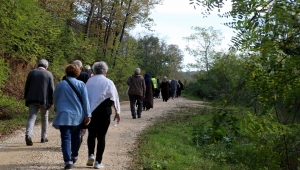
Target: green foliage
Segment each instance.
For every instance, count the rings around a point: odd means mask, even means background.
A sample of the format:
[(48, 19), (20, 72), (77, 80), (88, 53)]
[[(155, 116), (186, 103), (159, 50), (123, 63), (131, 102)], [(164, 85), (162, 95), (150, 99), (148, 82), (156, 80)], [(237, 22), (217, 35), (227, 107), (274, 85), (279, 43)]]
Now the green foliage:
[(238, 56), (233, 51), (228, 53), (220, 53), (214, 56), (214, 63), (211, 67), (209, 71), (205, 72), (201, 72), (195, 73), (194, 77), (195, 81), (190, 83), (186, 87), (186, 93), (194, 95), (204, 99), (219, 101), (226, 104), (231, 103), (235, 104), (238, 103), (244, 105), (250, 105), (251, 92), (246, 91), (244, 87), (245, 85), (245, 76), (247, 72), (244, 69), (245, 62), (242, 56)]
[(220, 45), (223, 37), (222, 38), (222, 33), (220, 30), (216, 30), (215, 31), (213, 27), (206, 28), (196, 27), (192, 27), (192, 28), (195, 32), (188, 37), (184, 37), (184, 38), (188, 43), (188, 44), (185, 49), (187, 52), (195, 58), (196, 63), (190, 63), (189, 65), (194, 68), (198, 70), (204, 70), (208, 71), (213, 63), (213, 59), (215, 54), (217, 53), (215, 48)]
[(44, 46), (46, 46), (46, 41), (44, 40), (51, 41), (52, 36), (58, 33), (54, 30), (49, 29), (50, 25), (52, 28), (55, 27), (55, 23), (50, 23), (51, 19), (47, 13), (40, 9), (36, 2), (32, 0), (27, 0), (17, 1), (10, 0), (6, 1), (1, 1), (1, 7), (2, 11), (0, 15), (0, 21), (1, 19), (0, 27), (1, 31), (0, 32), (0, 53), (12, 54), (16, 57), (22, 59), (26, 61), (35, 61), (36, 57), (37, 56), (44, 53)]
[[(264, 116), (250, 114), (249, 110), (242, 107), (238, 108), (233, 107), (225, 108), (203, 107), (192, 108), (180, 107), (175, 111), (171, 111), (169, 115), (158, 119), (156, 123), (148, 129), (139, 137), (137, 150), (133, 154), (133, 160), (135, 160), (135, 167), (147, 169), (176, 169), (176, 167), (180, 169), (199, 169), (200, 166), (206, 169), (297, 169), (299, 162), (296, 150), (299, 146), (299, 124), (287, 125), (283, 125), (278, 122), (271, 113)], [(286, 152), (287, 149), (292, 152)]]
[(151, 75), (152, 77), (152, 75), (156, 77), (162, 77), (172, 75), (176, 75), (181, 68), (181, 63), (183, 59), (183, 54), (182, 52), (177, 45), (168, 45), (163, 41), (159, 40), (159, 38), (151, 35), (152, 36), (145, 36), (137, 41), (137, 49), (139, 53), (136, 56), (140, 68)]
[(29, 113), (25, 114), (24, 110), (27, 110), (25, 106), (24, 101), (18, 101), (14, 98), (4, 95), (1, 92), (0, 101), (1, 104), (0, 109), (0, 136), (2, 136), (7, 135), (19, 128), (24, 126), (25, 122), (27, 119), (28, 114)]
[[(155, 124), (143, 132), (137, 141), (138, 149), (133, 154), (133, 160), (135, 160), (135, 166), (132, 168), (147, 169), (211, 169), (215, 170), (220, 169), (224, 170), (231, 169), (249, 169), (240, 163), (230, 164), (226, 163), (225, 155), (222, 156), (221, 152), (230, 152), (223, 149), (221, 150), (211, 145), (196, 145), (194, 141), (195, 134), (193, 130), (200, 126), (207, 127), (212, 119), (212, 115), (208, 114), (213, 110), (209, 107), (190, 108), (183, 107), (176, 111), (172, 110), (167, 117), (159, 118)], [(214, 153), (216, 153), (214, 157)], [(210, 156), (206, 155), (210, 154)]]

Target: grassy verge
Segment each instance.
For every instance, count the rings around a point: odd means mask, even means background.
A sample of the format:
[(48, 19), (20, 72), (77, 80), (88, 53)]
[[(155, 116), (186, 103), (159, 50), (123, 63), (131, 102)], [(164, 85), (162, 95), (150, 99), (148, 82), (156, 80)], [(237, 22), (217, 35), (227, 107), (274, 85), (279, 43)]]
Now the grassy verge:
[(204, 170), (213, 169), (217, 170), (224, 169), (222, 170), (231, 169), (247, 169), (240, 164), (232, 165), (222, 162), (222, 158), (213, 159), (207, 155), (207, 151), (213, 153), (214, 147), (204, 149), (196, 140), (195, 135), (195, 128), (201, 126), (209, 126), (212, 120), (213, 116), (207, 113), (212, 111), (209, 107), (193, 108), (183, 107), (176, 111), (173, 111), (163, 118), (159, 118), (153, 126), (142, 132), (137, 141), (138, 147), (132, 154), (134, 162), (132, 169), (171, 169), (169, 170), (178, 169), (206, 169)]
[[(0, 99), (1, 104), (0, 109), (0, 139), (1, 139), (6, 136), (10, 135), (17, 130), (21, 129), (26, 127), (27, 120), (29, 112), (28, 111), (28, 107), (25, 106), (24, 102), (18, 102), (17, 100), (10, 98), (4, 97)], [(53, 108), (52, 110), (51, 108), (49, 115), (49, 121), (53, 120), (54, 116)], [(41, 117), (39, 113), (36, 120), (36, 124), (41, 122), (40, 121)]]
[(181, 96), (188, 99), (192, 100), (201, 101), (199, 100), (203, 101), (204, 100), (194, 95), (191, 95), (186, 93), (182, 93)]

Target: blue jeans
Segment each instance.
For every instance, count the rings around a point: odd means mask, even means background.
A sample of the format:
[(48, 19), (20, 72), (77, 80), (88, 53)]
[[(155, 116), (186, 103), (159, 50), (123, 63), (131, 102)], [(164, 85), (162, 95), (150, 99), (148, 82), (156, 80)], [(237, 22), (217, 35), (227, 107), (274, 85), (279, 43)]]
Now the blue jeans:
[[(143, 98), (142, 96), (134, 95), (129, 95), (130, 102), (131, 114), (132, 112), (132, 117), (136, 117), (136, 114), (140, 116), (141, 116), (143, 105)], [(135, 111), (135, 105), (139, 106), (138, 107), (137, 110), (137, 114)]]
[(80, 126), (60, 126), (61, 138), (61, 145), (63, 156), (64, 161), (66, 165), (69, 164), (73, 164), (73, 162), (72, 158), (77, 159), (80, 146)]

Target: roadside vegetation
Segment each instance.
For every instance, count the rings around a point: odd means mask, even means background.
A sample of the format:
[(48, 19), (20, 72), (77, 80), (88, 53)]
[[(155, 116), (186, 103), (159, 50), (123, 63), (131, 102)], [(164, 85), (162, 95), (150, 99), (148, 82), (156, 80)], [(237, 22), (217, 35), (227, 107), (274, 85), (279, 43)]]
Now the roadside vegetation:
[[(200, 108), (183, 108), (179, 111), (175, 111), (163, 120), (157, 120), (157, 123), (145, 131), (136, 143), (140, 145), (133, 154), (133, 159), (137, 168), (146, 169), (255, 169), (282, 170), (299, 170), (300, 166), (300, 72), (299, 64), (300, 49), (299, 34), (300, 23), (299, 12), (299, 1), (245, 1), (233, 0), (231, 5), (232, 9), (227, 12), (220, 13), (219, 17), (232, 18), (233, 22), (224, 24), (236, 30), (236, 36), (232, 38), (233, 46), (228, 52), (215, 49), (219, 44), (217, 36), (221, 37), (221, 33), (211, 28), (192, 27), (195, 33), (185, 39), (192, 43), (186, 49), (191, 55), (195, 56), (196, 62), (188, 66), (198, 70), (193, 76), (193, 80), (185, 86), (184, 93), (188, 96), (194, 96), (211, 104)], [(191, 4), (195, 3), (195, 8), (204, 8), (203, 15), (208, 15), (214, 10), (223, 11), (223, 0), (190, 0)]]
[[(171, 111), (165, 116), (157, 119), (155, 124), (145, 130), (139, 137), (135, 144), (136, 148), (132, 153), (134, 163), (131, 169), (146, 169), (150, 170), (169, 169), (187, 169), (194, 170), (198, 169), (213, 170), (224, 170), (277, 169), (286, 169), (282, 167), (287, 165), (289, 159), (290, 169), (296, 169), (298, 160), (297, 152), (291, 152), (286, 156), (287, 147), (283, 134), (289, 134), (284, 137), (291, 139), (297, 139), (300, 132), (299, 125), (286, 126), (274, 123), (272, 116), (266, 115), (259, 118), (252, 115), (249, 109), (234, 107), (229, 107), (224, 109), (207, 105), (206, 106), (190, 107), (183, 106)], [(291, 142), (288, 147), (292, 147)]]
[(142, 71), (162, 80), (164, 76), (181, 80), (184, 84), (184, 94), (190, 98), (203, 100), (211, 104), (200, 108), (184, 108), (158, 122), (140, 136), (139, 147), (133, 156), (137, 168), (152, 169), (252, 169), (299, 170), (300, 166), (300, 40), (299, 0), (279, 1), (271, 0), (231, 1), (231, 10), (223, 12), (224, 0), (186, 0), (198, 10), (203, 9), (203, 16), (209, 15), (214, 10), (218, 10), (220, 17), (231, 18), (233, 22), (223, 23), (234, 30), (236, 34), (232, 39), (233, 45), (230, 49), (220, 50), (222, 32), (213, 28), (191, 27), (196, 32), (184, 38), (189, 44), (185, 50), (195, 58), (195, 62), (186, 66), (186, 72), (182, 72), (183, 53), (176, 44), (168, 44), (162, 39), (153, 35), (130, 36), (130, 30), (139, 24), (150, 30), (155, 22), (149, 17), (152, 9), (161, 4), (161, 0), (120, 1), (72, 0), (63, 1), (27, 0), (18, 1), (9, 0), (2, 1), (0, 19), (0, 137), (17, 129), (25, 126), (28, 111), (23, 102), (23, 92), (27, 73), (35, 67), (38, 60), (45, 57), (50, 63), (49, 69), (53, 74), (56, 84), (64, 74), (64, 67), (76, 59), (82, 60), (85, 65), (91, 65), (96, 61), (106, 61), (110, 68), (107, 76), (116, 84), (121, 100), (127, 99), (126, 90), (126, 81), (136, 67), (140, 67)]

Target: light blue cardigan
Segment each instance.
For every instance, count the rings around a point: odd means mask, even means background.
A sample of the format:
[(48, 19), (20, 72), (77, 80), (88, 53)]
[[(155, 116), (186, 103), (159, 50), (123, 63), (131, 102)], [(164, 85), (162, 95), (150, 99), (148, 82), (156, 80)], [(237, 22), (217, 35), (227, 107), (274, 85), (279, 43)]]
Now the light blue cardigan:
[(76, 126), (80, 124), (84, 119), (86, 117), (91, 117), (90, 106), (89, 100), (88, 99), (88, 95), (87, 91), (86, 86), (82, 81), (77, 80), (77, 79), (72, 77), (68, 77), (68, 78), (73, 85), (77, 90), (81, 96), (83, 103), (81, 103), (77, 95), (76, 94), (67, 82), (68, 81), (62, 80), (64, 81), (59, 82), (55, 89), (53, 96), (54, 106), (54, 110), (56, 113), (52, 125), (57, 129), (59, 129), (59, 126)]

